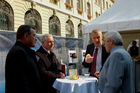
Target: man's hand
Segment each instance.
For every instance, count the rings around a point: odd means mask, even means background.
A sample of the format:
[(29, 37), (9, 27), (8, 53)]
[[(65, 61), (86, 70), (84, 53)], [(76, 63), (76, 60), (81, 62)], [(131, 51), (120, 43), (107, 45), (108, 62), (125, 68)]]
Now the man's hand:
[(88, 63), (92, 63), (93, 59), (93, 58), (89, 53), (88, 55), (87, 53), (85, 62)]
[(94, 74), (99, 80), (99, 72), (95, 72)]
[(65, 78), (65, 74), (61, 72), (60, 71), (61, 78)]
[(88, 63), (92, 63), (93, 62), (93, 58), (86, 58), (85, 62)]

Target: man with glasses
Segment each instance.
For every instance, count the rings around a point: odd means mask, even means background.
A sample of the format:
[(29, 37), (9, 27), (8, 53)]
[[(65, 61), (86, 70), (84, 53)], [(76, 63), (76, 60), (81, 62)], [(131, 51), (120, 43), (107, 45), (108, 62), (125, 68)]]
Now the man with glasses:
[(104, 39), (105, 47), (106, 51), (110, 53), (110, 55), (107, 59), (100, 73), (99, 80), (99, 84), (98, 84), (100, 92), (103, 93), (135, 93), (134, 90), (134, 86), (133, 63), (131, 57), (128, 52), (124, 49), (122, 45), (123, 43), (121, 35), (117, 32), (107, 32), (106, 34), (105, 32)]

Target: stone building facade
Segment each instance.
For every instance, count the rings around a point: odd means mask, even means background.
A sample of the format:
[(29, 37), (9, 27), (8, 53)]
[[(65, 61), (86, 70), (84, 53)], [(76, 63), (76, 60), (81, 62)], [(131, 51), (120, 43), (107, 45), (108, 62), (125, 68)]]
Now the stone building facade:
[(25, 24), (27, 24), (35, 26), (38, 34), (42, 34), (49, 33), (57, 36), (66, 37), (78, 38), (82, 38), (82, 25), (85, 24), (91, 20), (96, 18), (99, 16), (106, 10), (110, 7), (111, 7), (114, 2), (114, 0), (0, 0), (0, 30), (17, 31), (17, 29), (20, 25)]

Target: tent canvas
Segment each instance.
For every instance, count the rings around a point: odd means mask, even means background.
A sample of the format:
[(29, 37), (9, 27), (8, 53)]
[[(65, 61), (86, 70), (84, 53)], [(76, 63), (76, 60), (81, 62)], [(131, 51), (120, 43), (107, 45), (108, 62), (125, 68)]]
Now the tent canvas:
[(118, 31), (133, 30), (140, 29), (140, 7), (139, 3), (140, 5), (140, 0), (116, 0), (113, 6), (110, 8), (104, 13), (99, 17), (97, 19), (93, 20), (88, 23), (84, 25), (83, 26), (83, 34), (89, 33), (94, 29), (100, 29), (104, 32), (109, 31)]

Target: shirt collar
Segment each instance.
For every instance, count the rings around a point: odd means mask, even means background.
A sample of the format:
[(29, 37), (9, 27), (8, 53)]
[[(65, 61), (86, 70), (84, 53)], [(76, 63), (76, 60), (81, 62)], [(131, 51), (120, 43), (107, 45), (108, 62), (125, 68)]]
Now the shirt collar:
[(48, 50), (42, 46), (45, 51), (50, 54), (50, 50)]
[(118, 45), (114, 47), (111, 52), (115, 51), (117, 49), (123, 47), (119, 45)]
[(101, 49), (102, 47), (103, 46), (96, 47), (95, 45), (95, 50), (96, 48)]

